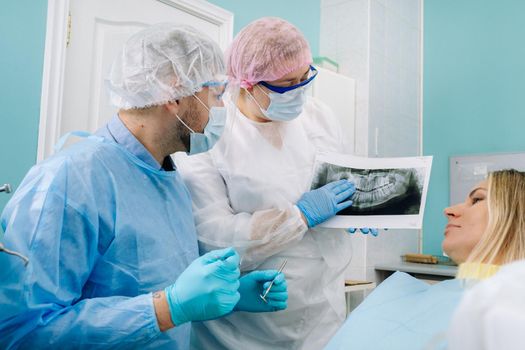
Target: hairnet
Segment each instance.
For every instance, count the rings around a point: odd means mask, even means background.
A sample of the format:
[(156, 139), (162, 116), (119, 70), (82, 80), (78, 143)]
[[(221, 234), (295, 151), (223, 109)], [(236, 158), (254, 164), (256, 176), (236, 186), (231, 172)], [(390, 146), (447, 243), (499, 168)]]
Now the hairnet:
[(228, 50), (227, 57), (228, 75), (231, 83), (236, 83), (245, 88), (249, 88), (261, 81), (274, 81), (303, 66), (312, 63), (312, 58), (309, 45), (301, 32), (290, 23), (280, 18), (265, 17), (251, 23), (239, 32)]
[(223, 54), (219, 46), (206, 35), (189, 26), (183, 26), (170, 23), (161, 23), (147, 28), (133, 35), (125, 44), (120, 53), (113, 62), (109, 75), (106, 81), (110, 95), (111, 103), (121, 109), (141, 108), (158, 105), (190, 95), (200, 90), (203, 84), (216, 79), (220, 76), (224, 78), (225, 68)]

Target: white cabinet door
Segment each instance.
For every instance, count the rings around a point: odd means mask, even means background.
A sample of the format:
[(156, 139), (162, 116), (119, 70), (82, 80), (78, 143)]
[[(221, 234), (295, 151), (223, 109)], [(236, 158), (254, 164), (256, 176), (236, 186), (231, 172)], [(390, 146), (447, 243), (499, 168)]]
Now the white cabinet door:
[(356, 140), (355, 135), (355, 80), (343, 75), (321, 67), (316, 67), (318, 74), (314, 81), (311, 92), (313, 96), (328, 105), (332, 110), (338, 119), (342, 129), (343, 139), (343, 145), (346, 153), (353, 154), (355, 151), (355, 144)]
[[(66, 13), (61, 13), (66, 21), (62, 31), (48, 23), (47, 34), (62, 37), (68, 43), (65, 50), (46, 38), (46, 56), (44, 66), (43, 98), (39, 136), (39, 160), (50, 155), (54, 145), (61, 135), (73, 130), (86, 130), (92, 132), (107, 122), (115, 114), (116, 109), (110, 105), (104, 81), (114, 58), (126, 40), (134, 33), (151, 24), (163, 22), (172, 22), (190, 25), (204, 32), (225, 49), (232, 39), (233, 14), (202, 0), (70, 0), (62, 3), (69, 9)], [(53, 13), (48, 13), (48, 20), (62, 20), (59, 14), (52, 18)], [(61, 62), (49, 62), (50, 56), (56, 56)], [(55, 7), (55, 13), (59, 12), (50, 0), (50, 8)], [(46, 68), (49, 75), (46, 82)]]

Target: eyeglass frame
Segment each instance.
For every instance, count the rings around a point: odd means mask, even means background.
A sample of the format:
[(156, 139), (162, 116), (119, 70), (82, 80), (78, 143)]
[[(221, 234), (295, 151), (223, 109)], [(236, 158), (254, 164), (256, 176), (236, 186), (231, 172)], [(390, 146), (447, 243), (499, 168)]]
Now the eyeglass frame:
[(275, 86), (263, 81), (259, 82), (259, 84), (260, 84), (268, 89), (273, 92), (275, 92), (281, 94), (304, 86), (308, 84), (317, 76), (318, 72), (316, 68), (314, 66), (310, 65), (310, 71), (308, 71), (313, 73), (309, 78), (303, 81), (298, 84), (291, 86)]

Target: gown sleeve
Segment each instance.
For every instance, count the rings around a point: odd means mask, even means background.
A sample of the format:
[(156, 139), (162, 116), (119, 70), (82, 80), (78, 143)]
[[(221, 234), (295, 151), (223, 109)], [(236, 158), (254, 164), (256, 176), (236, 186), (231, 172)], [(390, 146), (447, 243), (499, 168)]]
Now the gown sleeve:
[(6, 247), (20, 252), (30, 259), (26, 268), (20, 268), (18, 259), (4, 260), (8, 263), (0, 268), (0, 302), (2, 309), (0, 316), (0, 348), (41, 348), (47, 344), (55, 348), (97, 348), (118, 347), (127, 348), (148, 342), (160, 334), (153, 306), (151, 293), (134, 297), (116, 296), (93, 298), (82, 298), (83, 288), (99, 256), (97, 208), (94, 202), (76, 203), (72, 191), (82, 191), (81, 187), (72, 189), (72, 177), (63, 166), (58, 172), (32, 171), (28, 174), (3, 213), (1, 223), (5, 234), (3, 242)]
[(239, 251), (242, 257), (241, 270), (251, 270), (259, 265), (269, 257), (286, 249), (297, 241), (301, 240), (308, 229), (297, 206), (293, 203), (283, 203), (277, 208), (256, 211), (252, 213), (244, 212), (235, 212), (231, 207), (225, 182), (220, 173), (215, 166), (209, 152), (193, 156), (177, 155), (176, 162), (179, 170), (191, 194), (196, 225), (199, 240), (200, 248), (206, 251), (219, 248), (233, 246)]

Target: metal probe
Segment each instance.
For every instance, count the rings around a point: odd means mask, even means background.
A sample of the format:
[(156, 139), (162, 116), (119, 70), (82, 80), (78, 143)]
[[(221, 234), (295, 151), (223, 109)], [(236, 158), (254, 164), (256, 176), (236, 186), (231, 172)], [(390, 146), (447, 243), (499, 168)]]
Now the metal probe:
[[(275, 279), (275, 277), (270, 283), (270, 284), (267, 288), (263, 294), (260, 294), (260, 298), (266, 303), (267, 303), (266, 297), (274, 283)], [(277, 275), (280, 274), (283, 270), (287, 262), (287, 259), (285, 259), (281, 265), (278, 271)]]

